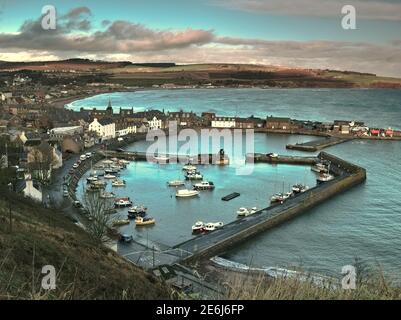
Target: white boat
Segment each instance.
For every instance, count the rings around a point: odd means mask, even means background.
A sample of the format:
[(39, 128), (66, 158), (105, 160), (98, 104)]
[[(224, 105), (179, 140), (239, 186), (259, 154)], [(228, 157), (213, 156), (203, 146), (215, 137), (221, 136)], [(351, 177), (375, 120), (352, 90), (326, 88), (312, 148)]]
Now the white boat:
[(169, 157), (161, 155), (162, 156), (155, 156), (154, 159), (156, 162), (160, 162), (164, 163), (162, 162), (166, 163), (168, 160), (169, 162)]
[(201, 180), (203, 179), (203, 175), (202, 175), (199, 173), (187, 173), (185, 177), (186, 177), (187, 180)]
[(309, 188), (308, 186), (301, 184), (295, 184), (294, 186), (293, 184), (292, 190), (295, 194), (302, 193), (308, 190)]
[(202, 182), (194, 184), (193, 189), (196, 190), (211, 190), (215, 188), (214, 183), (209, 181), (202, 181)]
[(179, 180), (173, 180), (171, 181), (170, 181), (167, 183), (169, 187), (170, 186), (175, 187), (185, 185), (185, 181)]
[(273, 203), (278, 202), (282, 203), (289, 198), (292, 194), (291, 192), (286, 192), (288, 193), (280, 193), (274, 194), (271, 198), (271, 202)]
[(87, 182), (90, 183), (97, 181), (98, 181), (98, 177), (96, 176), (91, 176), (87, 177)]
[(187, 171), (196, 171), (197, 169), (197, 167), (191, 164), (187, 164), (183, 166), (182, 170)]
[(316, 163), (315, 165), (311, 167), (311, 170), (318, 173), (323, 173), (321, 172), (327, 173), (328, 171), (328, 169), (326, 165), (322, 163)]
[(138, 206), (134, 206), (129, 208), (128, 213), (132, 213), (137, 214), (144, 213), (148, 210), (147, 209), (145, 206), (141, 205), (136, 205)]
[(317, 184), (322, 183), (330, 181), (334, 179), (334, 176), (328, 173), (321, 173), (317, 179)]
[(240, 216), (248, 216), (253, 214), (257, 212), (258, 211), (257, 207), (255, 207), (248, 209), (243, 207), (241, 208), (237, 211), (237, 215)]
[(194, 190), (182, 189), (181, 190), (177, 190), (176, 195), (176, 197), (180, 197), (184, 198), (187, 197), (191, 197), (198, 196), (199, 195), (199, 191)]
[(116, 179), (116, 176), (109, 173), (107, 174), (105, 174), (104, 177), (106, 179)]
[(115, 194), (111, 192), (103, 192), (102, 194), (101, 192), (100, 198), (105, 199), (110, 199), (115, 197)]
[(117, 198), (119, 199), (115, 199), (114, 205), (116, 206), (114, 207), (127, 207), (132, 205), (132, 200), (131, 202), (129, 198)]
[(115, 187), (125, 187), (126, 183), (125, 184), (125, 180), (120, 180), (116, 179), (112, 181), (112, 186)]
[(203, 222), (199, 221), (195, 223), (192, 227), (192, 232), (195, 233), (200, 233), (204, 231), (205, 225)]
[(212, 231), (222, 228), (224, 224), (222, 223), (224, 222), (220, 222), (212, 223), (211, 222), (207, 223), (204, 227), (204, 230), (210, 232), (208, 231)]

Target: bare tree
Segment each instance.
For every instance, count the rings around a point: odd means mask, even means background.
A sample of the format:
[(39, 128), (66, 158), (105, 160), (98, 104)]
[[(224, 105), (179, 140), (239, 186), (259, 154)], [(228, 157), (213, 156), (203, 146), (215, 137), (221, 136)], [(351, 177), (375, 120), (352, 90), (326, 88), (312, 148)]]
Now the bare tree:
[(33, 178), (34, 178), (43, 184), (45, 184), (49, 182), (51, 176), (52, 160), (52, 154), (49, 152), (45, 152), (35, 148), (29, 152), (28, 157), (28, 166), (30, 169)]
[(83, 191), (83, 203), (84, 209), (86, 209), (91, 221), (88, 226), (87, 229), (93, 239), (99, 243), (104, 243), (108, 241), (107, 234), (112, 226), (114, 220), (119, 218), (116, 215), (112, 214), (114, 207), (114, 203), (113, 199), (107, 198), (102, 198), (100, 190), (86, 192), (88, 191)]

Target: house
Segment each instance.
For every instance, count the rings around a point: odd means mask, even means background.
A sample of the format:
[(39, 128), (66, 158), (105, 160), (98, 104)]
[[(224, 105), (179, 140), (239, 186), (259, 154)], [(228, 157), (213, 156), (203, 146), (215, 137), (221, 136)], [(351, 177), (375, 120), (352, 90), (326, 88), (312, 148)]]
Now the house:
[(89, 119), (93, 119), (97, 118), (98, 119), (107, 118), (111, 118), (113, 115), (113, 110), (111, 102), (111, 100), (110, 99), (107, 108), (104, 110), (99, 110), (95, 108), (91, 109), (86, 109), (82, 108), (81, 107), (80, 112), (85, 118)]
[(291, 128), (291, 120), (290, 118), (276, 117), (271, 116), (266, 118), (266, 127), (267, 129), (276, 130), (290, 130)]
[(370, 129), (370, 135), (373, 136), (379, 136), (380, 134), (380, 129)]
[(388, 137), (393, 137), (394, 135), (394, 130), (390, 128), (389, 128), (385, 130), (385, 136)]
[(35, 178), (41, 181), (46, 181), (50, 179), (51, 175), (52, 169), (57, 169), (62, 167), (63, 162), (62, 153), (55, 147), (49, 144), (49, 142), (42, 140), (38, 146), (36, 143), (31, 146), (27, 146), (29, 140), (25, 143), (24, 148), (27, 153), (27, 166), (31, 173), (33, 178)]
[(215, 117), (211, 122), (211, 127), (214, 128), (235, 128), (236, 124), (236, 122), (235, 118), (231, 117)]
[(49, 131), (50, 137), (53, 138), (59, 139), (61, 142), (65, 136), (70, 136), (80, 134), (84, 133), (83, 132), (83, 127), (79, 126), (72, 126), (68, 127), (64, 127), (54, 128)]
[(76, 154), (80, 153), (84, 150), (85, 146), (85, 144), (83, 140), (81, 135), (75, 134), (77, 135), (72, 135), (64, 136), (61, 142), (61, 148), (63, 152), (72, 153)]
[(97, 118), (93, 118), (95, 119), (89, 124), (89, 128), (88, 130), (92, 132), (96, 132), (101, 141), (112, 139), (116, 137), (116, 128), (115, 124), (112, 119), (108, 118), (103, 118), (99, 120)]
[(235, 120), (236, 125), (235, 126), (236, 128), (245, 129), (263, 128), (265, 124), (265, 121), (259, 118), (257, 118), (253, 116), (246, 118), (238, 118), (238, 116)]
[(181, 110), (177, 112), (169, 112), (167, 115), (167, 122), (166, 127), (169, 127), (169, 123), (172, 122), (176, 122), (178, 126), (187, 127), (193, 127), (198, 126), (202, 123), (200, 119), (195, 113), (191, 112), (185, 112)]
[(135, 120), (135, 121), (139, 121), (145, 124), (148, 128), (148, 130), (164, 129), (166, 126), (166, 116), (163, 111), (155, 110), (150, 110), (148, 111), (138, 112), (133, 114), (131, 118)]
[(42, 193), (40, 184), (37, 182), (32, 180), (31, 176), (30, 175), (26, 175), (24, 180), (22, 180), (17, 184), (16, 188), (16, 192), (23, 193), (25, 197), (32, 199), (34, 201), (38, 202), (42, 202), (43, 196), (42, 198)]

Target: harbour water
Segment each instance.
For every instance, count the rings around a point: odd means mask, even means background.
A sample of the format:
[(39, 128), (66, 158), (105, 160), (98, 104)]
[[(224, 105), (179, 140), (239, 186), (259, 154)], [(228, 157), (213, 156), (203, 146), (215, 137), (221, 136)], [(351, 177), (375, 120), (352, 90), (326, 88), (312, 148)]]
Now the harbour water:
[[(380, 266), (386, 274), (401, 280), (401, 200), (399, 196), (401, 188), (401, 143), (386, 141), (365, 141), (355, 140), (326, 149), (326, 151), (366, 168), (368, 177), (366, 183), (328, 201), (308, 212), (243, 244), (225, 255), (227, 259), (256, 267), (302, 267), (307, 270), (339, 276), (342, 266), (353, 263), (355, 257), (372, 266)], [(293, 118), (329, 121), (336, 119), (344, 119), (365, 121), (369, 125), (400, 128), (401, 112), (401, 91), (391, 90), (372, 90), (302, 89), (280, 90), (245, 89), (207, 89), (201, 90), (156, 90), (128, 93), (116, 93), (109, 95), (102, 95), (75, 102), (70, 107), (105, 107), (110, 96), (115, 108), (132, 106), (136, 109), (155, 108), (169, 110), (185, 109), (197, 112), (214, 111), (222, 115), (288, 116)], [(226, 167), (208, 166), (200, 169), (206, 178), (216, 183), (216, 190), (202, 193), (199, 199), (175, 200), (175, 191), (166, 186), (167, 181), (182, 176), (181, 165), (160, 165), (143, 162), (130, 164), (121, 177), (127, 181), (127, 187), (117, 191), (121, 194), (130, 196), (139, 203), (145, 204), (149, 209), (149, 214), (158, 220), (154, 227), (138, 230), (131, 225), (121, 229), (171, 245), (191, 238), (190, 227), (196, 220), (228, 222), (235, 218), (235, 211), (244, 206), (266, 206), (270, 194), (281, 191), (293, 183), (302, 182), (310, 185), (314, 183), (315, 175), (307, 167), (283, 165), (274, 166), (257, 164), (252, 175), (243, 177), (235, 175), (235, 168), (231, 166)], [(312, 137), (258, 134), (255, 140), (255, 151), (298, 154), (304, 153), (285, 151), (285, 144), (308, 141)], [(220, 197), (235, 191), (240, 192), (242, 196), (229, 202), (220, 201)], [(146, 151), (148, 143), (138, 142), (128, 150)]]

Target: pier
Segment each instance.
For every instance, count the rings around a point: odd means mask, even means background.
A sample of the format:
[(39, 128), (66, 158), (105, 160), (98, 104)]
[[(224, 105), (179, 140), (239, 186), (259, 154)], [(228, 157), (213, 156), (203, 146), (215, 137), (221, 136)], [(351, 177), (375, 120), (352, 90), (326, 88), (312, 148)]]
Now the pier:
[[(323, 183), (312, 188), (305, 192), (290, 198), (280, 205), (269, 206), (252, 215), (238, 219), (226, 225), (222, 228), (207, 234), (201, 235), (172, 247), (188, 254), (181, 260), (184, 262), (193, 262), (203, 258), (207, 258), (224, 253), (226, 251), (264, 231), (278, 225), (303, 213), (321, 203), (359, 184), (363, 183), (366, 179), (366, 170), (327, 153), (321, 152), (315, 159), (315, 161), (324, 160), (331, 161), (330, 172), (335, 175), (335, 179), (331, 181)], [(306, 157), (305, 164), (311, 162), (310, 157)]]
[(351, 140), (355, 138), (351, 137), (345, 137), (347, 138), (331, 136), (326, 138), (305, 142), (306, 143), (288, 144), (286, 146), (287, 149), (302, 151), (311, 152), (316, 152), (328, 147), (343, 143)]
[(271, 154), (266, 154), (257, 153), (253, 154), (246, 154), (246, 162), (251, 163), (262, 163), (279, 164), (283, 164), (306, 165), (313, 165), (315, 164), (320, 160), (316, 157), (310, 157), (294, 156), (290, 156), (278, 155), (274, 156)]

